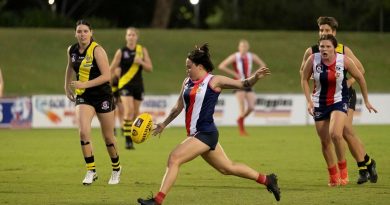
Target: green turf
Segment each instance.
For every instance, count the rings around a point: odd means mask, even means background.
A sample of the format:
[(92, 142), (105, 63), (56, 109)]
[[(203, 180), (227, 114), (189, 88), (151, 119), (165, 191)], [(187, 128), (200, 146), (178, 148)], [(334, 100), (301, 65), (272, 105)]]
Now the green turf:
[[(285, 31), (257, 31), (197, 30), (163, 30), (141, 29), (140, 42), (148, 48), (154, 67), (154, 73), (144, 75), (146, 87), (146, 94), (166, 94), (177, 93), (185, 75), (185, 62), (186, 54), (192, 49), (194, 45), (206, 42), (210, 43), (213, 62), (216, 66), (227, 56), (237, 50), (237, 43), (240, 38), (247, 38), (251, 44), (252, 51), (258, 54), (267, 64), (271, 68), (272, 76), (257, 84), (255, 89), (259, 92), (286, 93), (301, 93), (298, 71), (304, 51), (316, 42), (318, 35), (316, 31), (311, 32)], [(9, 96), (14, 95), (49, 94), (62, 94), (66, 61), (66, 50), (68, 46), (76, 42), (73, 29), (19, 29), (0, 28), (0, 64), (5, 80), (5, 94)], [(341, 42), (349, 46), (361, 60), (367, 70), (366, 75), (369, 91), (374, 92), (390, 92), (388, 81), (390, 74), (390, 58), (388, 58), (388, 49), (390, 45), (390, 33), (349, 33), (340, 31), (337, 36)], [(110, 61), (116, 50), (124, 45), (124, 30), (99, 29), (94, 32), (95, 39), (106, 49)], [(216, 70), (215, 74), (226, 74)]]
[[(135, 204), (137, 197), (146, 197), (152, 192), (157, 193), (164, 172), (167, 158), (170, 150), (184, 138), (185, 132), (184, 128), (167, 128), (160, 139), (152, 138), (143, 144), (137, 145), (135, 151), (120, 150), (121, 162), (123, 169), (120, 185), (107, 185), (110, 172), (110, 161), (98, 129), (93, 130), (93, 142), (99, 180), (90, 186), (82, 186), (81, 181), (85, 174), (85, 170), (76, 129), (0, 130), (1, 147), (0, 152), (0, 204), (27, 204), (31, 205), (54, 204), (89, 204), (93, 205), (106, 204)], [(350, 154), (347, 154), (351, 182), (347, 187), (331, 188), (327, 187), (327, 173), (325, 163), (321, 154), (319, 141), (313, 126), (295, 127), (248, 127), (249, 137), (238, 137), (236, 127), (220, 127), (220, 141), (229, 157), (234, 161), (246, 163), (256, 169), (266, 173), (274, 172), (278, 174), (282, 195), (281, 204), (292, 205), (311, 204), (326, 205), (330, 204), (383, 205), (388, 204), (390, 199), (390, 165), (388, 143), (389, 126), (357, 126), (356, 131), (360, 135), (368, 153), (377, 161), (379, 177), (378, 184), (356, 185), (357, 172), (355, 163)], [(178, 205), (190, 205), (221, 204), (233, 205), (252, 204), (277, 204), (272, 195), (255, 182), (231, 176), (221, 175), (199, 158), (182, 166), (177, 182), (166, 198), (165, 204)], [(124, 138), (119, 139), (120, 148), (124, 148)]]

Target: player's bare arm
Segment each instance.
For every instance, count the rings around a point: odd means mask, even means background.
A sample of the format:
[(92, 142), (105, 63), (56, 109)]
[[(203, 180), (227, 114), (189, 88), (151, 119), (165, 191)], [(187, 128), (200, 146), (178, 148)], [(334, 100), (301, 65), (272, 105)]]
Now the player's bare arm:
[(67, 50), (67, 55), (68, 61), (66, 69), (65, 78), (64, 88), (67, 98), (73, 102), (75, 101), (75, 99), (74, 92), (70, 84), (72, 82), (74, 74), (73, 65), (70, 58), (69, 53), (71, 46), (69, 46)]
[(235, 54), (232, 54), (229, 56), (220, 63), (218, 67), (219, 69), (227, 73), (232, 76), (237, 78), (238, 76), (238, 74), (231, 69), (230, 70), (229, 65), (231, 65), (235, 60)]
[[(364, 67), (358, 58), (357, 58), (349, 47), (345, 46), (345, 55), (349, 57), (355, 64), (359, 71), (363, 74), (365, 73), (365, 71)], [(347, 84), (349, 88), (355, 81), (356, 80), (352, 77), (347, 80)]]
[(263, 67), (261, 67), (252, 74), (252, 76), (246, 79), (242, 80), (237, 80), (224, 76), (215, 76), (210, 83), (213, 89), (217, 91), (221, 91), (223, 89), (235, 89), (233, 88), (239, 89), (248, 88), (253, 86), (259, 79), (271, 74), (269, 68)]
[(312, 67), (313, 62), (313, 58), (310, 56), (306, 61), (303, 67), (301, 74), (301, 86), (303, 90), (308, 106), (308, 111), (312, 116), (313, 114), (313, 107), (314, 109), (313, 103), (310, 96), (310, 87), (309, 83), (311, 76), (313, 72)]
[(114, 75), (118, 77), (120, 77), (120, 73), (121, 69), (120, 66), (120, 62), (122, 54), (121, 49), (118, 49), (115, 54), (113, 59), (110, 65), (110, 70), (112, 75)]
[(182, 96), (183, 96), (184, 88), (184, 87), (186, 80), (183, 83), (181, 91), (179, 96), (175, 105), (171, 110), (169, 114), (166, 118), (162, 123), (158, 123), (153, 131), (152, 135), (155, 136), (161, 133), (167, 125), (171, 122), (180, 114), (184, 107)]
[(310, 47), (308, 48), (307, 48), (303, 56), (303, 59), (301, 63), (300, 71), (299, 71), (301, 75), (305, 64), (307, 60), (310, 56), (312, 53), (311, 47)]

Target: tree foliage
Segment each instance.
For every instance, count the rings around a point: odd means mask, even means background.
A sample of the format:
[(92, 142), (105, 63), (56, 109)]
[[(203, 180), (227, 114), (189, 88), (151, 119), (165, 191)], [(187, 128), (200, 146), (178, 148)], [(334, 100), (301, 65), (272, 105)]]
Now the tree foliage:
[(298, 1), (278, 0), (200, 0), (199, 6), (200, 10), (198, 15), (195, 15), (195, 10), (188, 0), (133, 0), (129, 1), (117, 0), (106, 1), (102, 0), (55, 0), (55, 5), (49, 5), (46, 0), (0, 0), (0, 26), (27, 26), (56, 27), (71, 26), (76, 20), (81, 18), (94, 19), (98, 24), (94, 23), (94, 27), (125, 27), (129, 26), (163, 28), (192, 28), (196, 27), (204, 29), (213, 28), (234, 29), (295, 30), (311, 30), (316, 28), (315, 19), (323, 15), (336, 17), (342, 26), (343, 30), (362, 31), (390, 31), (390, 0), (302, 0)]

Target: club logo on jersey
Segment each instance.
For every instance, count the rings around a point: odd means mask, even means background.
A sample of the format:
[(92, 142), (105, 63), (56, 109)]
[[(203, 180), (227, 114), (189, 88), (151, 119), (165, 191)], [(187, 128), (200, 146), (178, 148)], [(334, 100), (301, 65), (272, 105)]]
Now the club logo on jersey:
[(347, 103), (343, 103), (343, 110), (347, 112), (348, 110), (348, 104)]
[(78, 97), (77, 97), (76, 101), (77, 99), (77, 103), (84, 103), (85, 102), (84, 98)]
[(321, 64), (317, 64), (315, 69), (316, 69), (317, 74), (318, 73), (322, 73), (323, 72), (323, 68)]
[(72, 54), (71, 57), (71, 61), (73, 64), (76, 60), (76, 54)]
[(102, 110), (105, 110), (109, 109), (109, 105), (108, 101), (103, 101), (102, 104)]
[(124, 51), (123, 56), (123, 58), (127, 58), (126, 59), (130, 57), (130, 56), (128, 52), (129, 51)]
[(92, 59), (92, 57), (88, 55), (85, 57), (85, 58), (88, 63), (91, 63)]

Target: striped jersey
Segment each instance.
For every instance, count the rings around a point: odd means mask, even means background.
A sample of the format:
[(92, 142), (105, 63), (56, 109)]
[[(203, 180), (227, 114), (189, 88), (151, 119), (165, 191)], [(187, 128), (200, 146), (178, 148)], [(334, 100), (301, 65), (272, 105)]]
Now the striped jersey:
[(141, 45), (137, 44), (135, 49), (132, 50), (127, 47), (123, 47), (121, 50), (122, 55), (121, 56), (120, 64), (121, 70), (121, 77), (119, 83), (119, 88), (121, 88), (125, 85), (132, 85), (143, 86), (143, 81), (142, 72), (143, 68), (142, 65), (139, 65), (134, 63), (134, 59), (136, 56), (143, 57), (142, 49)]
[(342, 54), (336, 53), (336, 59), (331, 65), (327, 65), (322, 62), (320, 53), (315, 53), (313, 56), (313, 66), (314, 88), (312, 98), (315, 107), (320, 107), (329, 106), (338, 102), (347, 102), (348, 96), (348, 89), (346, 81), (346, 70), (344, 64), (344, 55)]
[[(73, 68), (76, 73), (77, 80), (83, 82), (95, 79), (101, 75), (101, 73), (95, 59), (94, 54), (94, 49), (99, 46), (96, 42), (92, 41), (85, 50), (81, 54), (79, 51), (79, 44), (77, 43), (71, 46), (69, 50), (69, 54)], [(111, 88), (108, 81), (100, 85), (94, 87), (83, 89), (76, 89), (76, 94), (80, 96), (106, 96), (112, 94)]]
[(209, 85), (210, 81), (214, 75), (208, 74), (205, 77), (197, 81), (193, 81), (188, 77), (185, 83), (183, 93), (183, 99), (185, 111), (185, 123), (188, 136), (192, 136), (199, 132), (206, 132), (217, 131), (214, 121), (213, 116), (215, 107), (218, 100), (219, 92), (214, 91)]
[(248, 52), (244, 55), (242, 55), (238, 52), (236, 52), (235, 55), (235, 61), (233, 62), (233, 66), (235, 70), (236, 73), (239, 74), (240, 78), (240, 80), (243, 80), (251, 76), (253, 61), (253, 57), (252, 53)]

